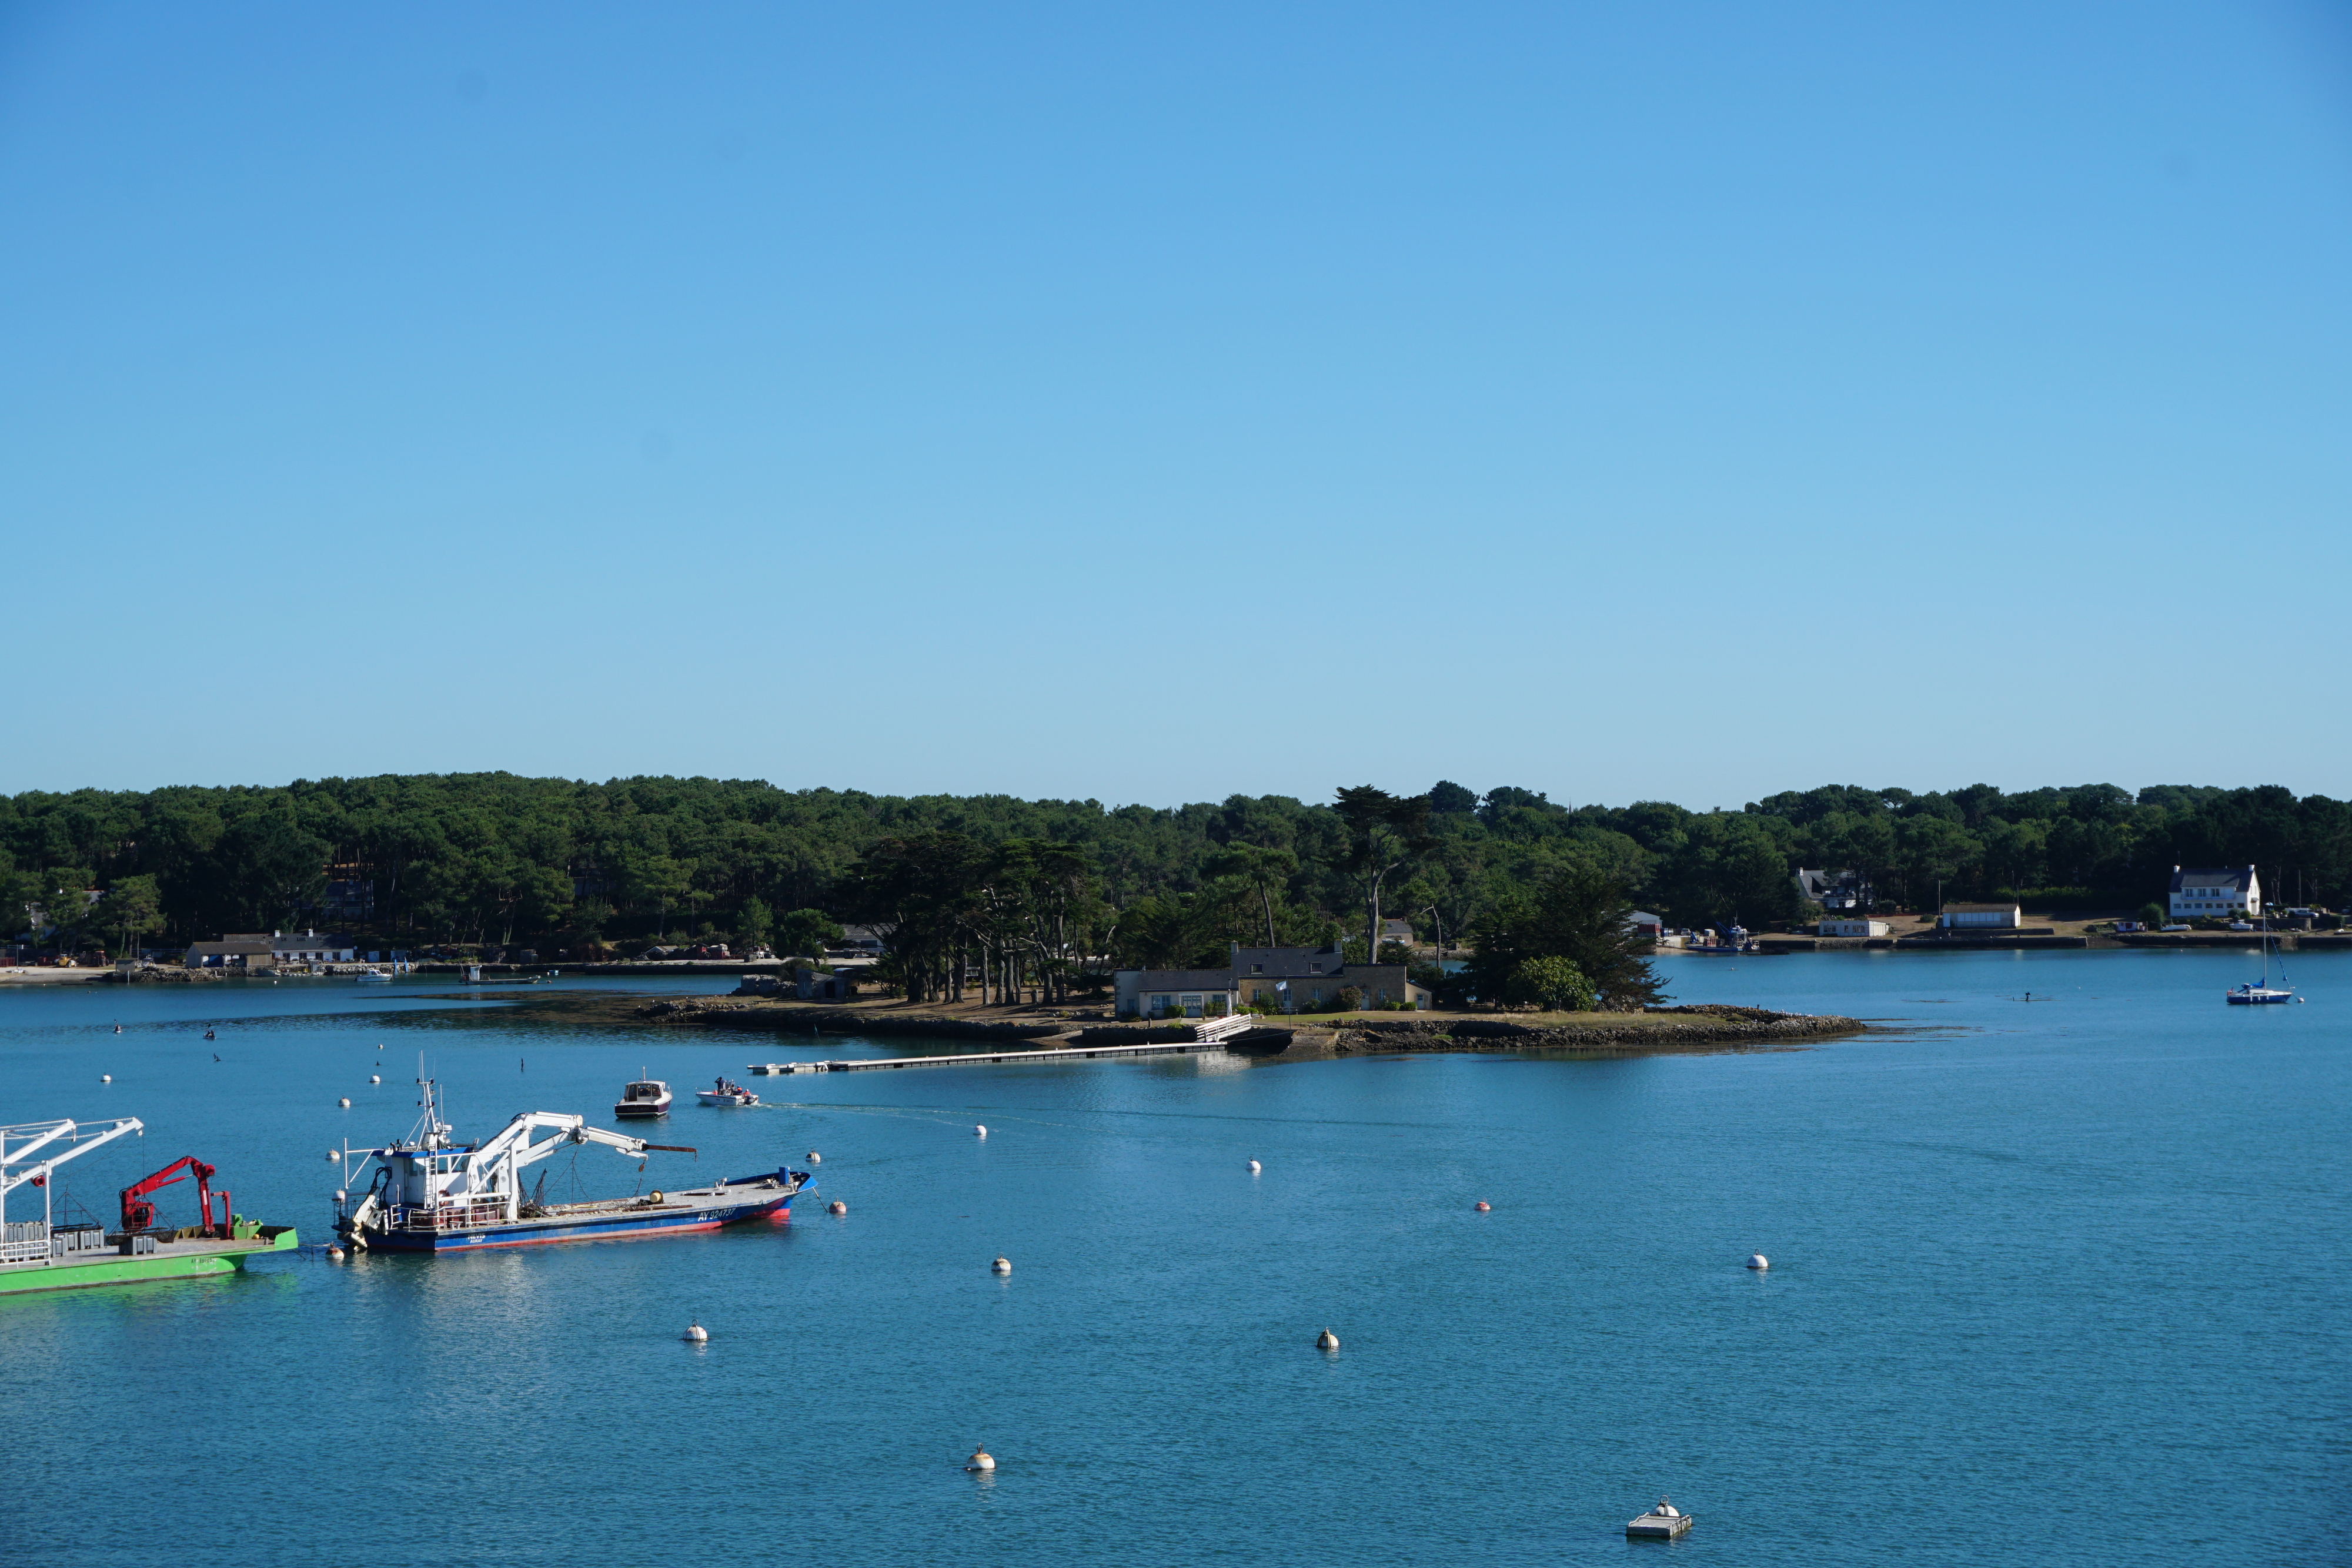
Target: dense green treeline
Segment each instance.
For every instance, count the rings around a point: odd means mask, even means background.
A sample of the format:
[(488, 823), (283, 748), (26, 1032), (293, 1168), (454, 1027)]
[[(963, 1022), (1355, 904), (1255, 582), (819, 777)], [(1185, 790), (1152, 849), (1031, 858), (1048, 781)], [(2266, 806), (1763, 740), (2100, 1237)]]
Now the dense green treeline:
[[(169, 946), (228, 931), (314, 925), (425, 943), (625, 944), (679, 934), (761, 937), (837, 920), (893, 919), (893, 903), (935, 897), (946, 884), (1026, 889), (1004, 906), (1028, 912), (1049, 887), (1054, 933), (1021, 938), (1032, 948), (1183, 963), (1237, 941), (1327, 941), (1362, 933), (1368, 883), (1364, 844), (1335, 808), (1272, 795), (1162, 809), (1003, 797), (894, 797), (700, 779), (644, 778), (597, 783), (480, 774), (299, 781), (284, 786), (0, 797), (0, 894), (110, 947), (125, 934)], [(2352, 805), (2283, 789), (2088, 786), (2008, 794), (1987, 785), (1934, 793), (1837, 786), (1773, 796), (1734, 812), (1695, 813), (1670, 803), (1566, 807), (1526, 789), (1438, 784), (1379, 895), (1387, 913), (1453, 933), (1572, 872), (1595, 875), (1679, 925), (1762, 924), (1802, 915), (1791, 869), (1801, 865), (1862, 872), (1885, 904), (1912, 907), (2009, 891), (2047, 902), (2131, 907), (2160, 895), (2173, 864), (2259, 864), (2273, 897), (2341, 904), (2352, 881)]]

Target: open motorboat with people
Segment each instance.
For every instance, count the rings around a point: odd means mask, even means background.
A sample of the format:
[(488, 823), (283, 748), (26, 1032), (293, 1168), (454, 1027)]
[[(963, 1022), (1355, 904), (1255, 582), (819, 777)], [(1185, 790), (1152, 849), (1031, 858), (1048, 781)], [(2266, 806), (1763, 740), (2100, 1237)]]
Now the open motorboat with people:
[(673, 1094), (666, 1082), (643, 1079), (626, 1083), (622, 1098), (614, 1106), (614, 1117), (624, 1119), (657, 1117), (665, 1115), (673, 1103)]
[(759, 1097), (757, 1093), (720, 1075), (716, 1081), (713, 1087), (697, 1090), (698, 1097), (702, 1103), (721, 1106), (751, 1106), (759, 1104)]
[(549, 1202), (545, 1171), (527, 1188), (524, 1169), (559, 1153), (596, 1144), (640, 1163), (649, 1152), (694, 1153), (595, 1128), (573, 1113), (520, 1112), (495, 1134), (477, 1144), (462, 1140), (442, 1117), (435, 1082), (420, 1077), (424, 1113), (406, 1139), (387, 1147), (343, 1151), (345, 1160), (361, 1160), (372, 1177), (355, 1202), (348, 1189), (336, 1192), (336, 1231), (352, 1246), (365, 1249), (436, 1253), (513, 1246), (706, 1230), (784, 1213), (814, 1178), (785, 1166), (682, 1189), (661, 1189), (614, 1198), (568, 1202)]

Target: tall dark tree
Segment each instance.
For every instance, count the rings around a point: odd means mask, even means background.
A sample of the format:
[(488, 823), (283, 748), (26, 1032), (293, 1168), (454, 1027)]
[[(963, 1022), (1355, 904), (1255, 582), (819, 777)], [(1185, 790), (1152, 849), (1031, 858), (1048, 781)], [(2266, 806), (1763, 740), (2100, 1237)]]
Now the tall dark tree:
[(1371, 786), (1339, 789), (1336, 811), (1348, 831), (1347, 852), (1342, 866), (1362, 892), (1367, 921), (1367, 953), (1378, 953), (1381, 933), (1381, 893), (1388, 875), (1421, 859), (1435, 847), (1437, 841), (1430, 827), (1431, 801), (1429, 794), (1402, 799)]
[(1474, 991), (1483, 998), (1509, 996), (1528, 959), (1566, 958), (1591, 987), (1602, 1009), (1633, 1012), (1664, 998), (1660, 981), (1645, 955), (1648, 946), (1627, 921), (1633, 908), (1622, 887), (1601, 872), (1572, 862), (1555, 873), (1538, 889), (1512, 894), (1480, 917), (1471, 928), (1475, 949), (1468, 971)]

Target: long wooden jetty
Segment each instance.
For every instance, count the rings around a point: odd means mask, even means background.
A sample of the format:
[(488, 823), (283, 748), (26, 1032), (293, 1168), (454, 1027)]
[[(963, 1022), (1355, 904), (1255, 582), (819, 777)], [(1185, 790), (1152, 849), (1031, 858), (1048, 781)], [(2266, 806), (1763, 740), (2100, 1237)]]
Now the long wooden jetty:
[(1146, 1040), (1130, 1043), (1106, 1042), (1074, 1047), (937, 1054), (896, 1058), (876, 1058), (747, 1064), (753, 1074), (874, 1071), (956, 1065), (1002, 1065), (1096, 1059), (1182, 1054), (1221, 1050), (1234, 1036), (1246, 1032), (1258, 1021), (1245, 1014), (1206, 1021), (1192, 1029), (1192, 1039)]

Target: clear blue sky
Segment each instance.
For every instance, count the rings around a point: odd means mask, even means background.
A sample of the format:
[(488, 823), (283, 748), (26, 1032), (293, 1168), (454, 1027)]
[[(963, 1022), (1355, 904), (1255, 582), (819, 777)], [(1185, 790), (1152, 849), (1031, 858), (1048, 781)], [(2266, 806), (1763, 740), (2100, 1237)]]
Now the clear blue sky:
[(874, 789), (1174, 801), (1353, 783), (1523, 785), (1573, 801), (1667, 798), (1701, 809), (1813, 783), (2271, 782), (2352, 795), (2344, 599), (2352, 583), (2352, 13), (2336, 4), (2061, 5), (6, 6), (0, 9), (0, 557), (11, 654), (0, 791), (488, 768), (584, 777), (667, 771)]

